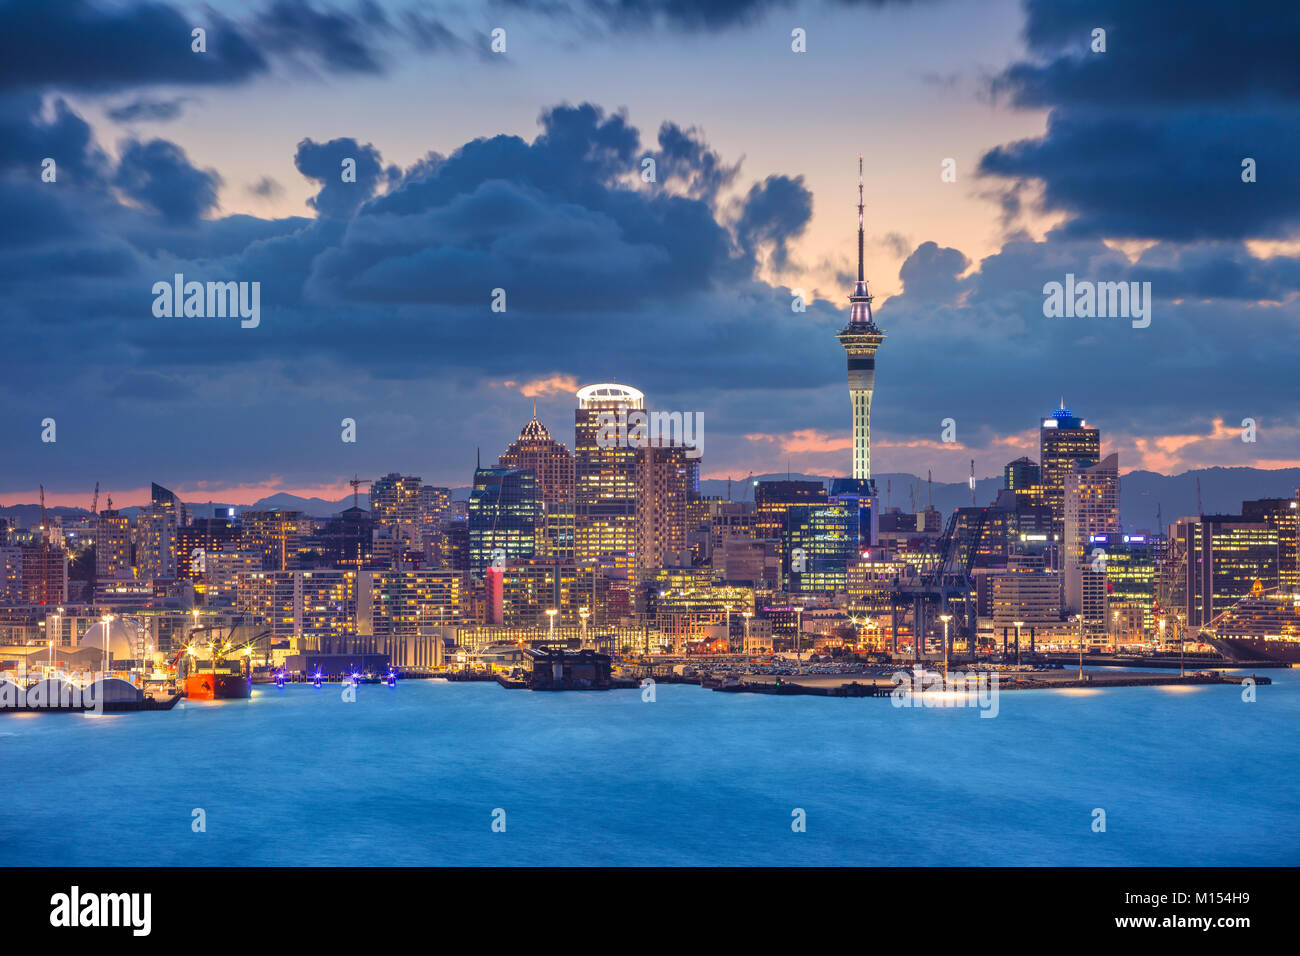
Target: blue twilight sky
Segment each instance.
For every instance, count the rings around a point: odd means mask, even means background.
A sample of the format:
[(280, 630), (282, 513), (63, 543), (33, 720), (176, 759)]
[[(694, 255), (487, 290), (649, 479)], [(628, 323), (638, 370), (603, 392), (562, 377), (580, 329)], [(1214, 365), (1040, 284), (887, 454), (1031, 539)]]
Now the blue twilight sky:
[[(1101, 428), (1124, 469), (1300, 465), (1300, 148), (1300, 8), (1289, 2), (1242, 3), (1230, 15), (1210, 0), (810, 0), (563, 0), (472, 3), (285, 0), (221, 3), (0, 0), (0, 505), (32, 501), (41, 482), (54, 503), (85, 504), (95, 481), (130, 505), (156, 480), (190, 499), (248, 502), (278, 490), (342, 498), (346, 477), (399, 470), (438, 484), (467, 484), (478, 446), (493, 459), (537, 408), (558, 439), (572, 444), (573, 388), (610, 379), (643, 388), (654, 408), (704, 413), (706, 477), (783, 470), (842, 473), (849, 467), (849, 410), (839, 329), (855, 257), (857, 155), (865, 156), (868, 276), (887, 339), (879, 354), (873, 425), (874, 470), (986, 474), (1036, 447), (1036, 421), (1060, 400)], [(155, 317), (152, 286), (180, 272), (189, 280), (260, 282), (261, 324), (245, 330), (235, 318)], [(1151, 327), (1120, 319), (1044, 318), (1043, 284), (1078, 280), (1151, 282)], [(939, 442), (942, 419), (956, 419), (958, 443)], [(340, 441), (342, 418), (356, 419), (357, 443)], [(341, 182), (342, 159), (356, 159), (357, 182)], [(1240, 441), (1242, 419), (1257, 422), (1257, 442)], [(506, 289), (506, 312), (491, 311), (492, 289)], [(57, 442), (41, 442), (43, 419), (56, 420)], [(206, 29), (206, 50), (192, 51), (193, 28)], [(655, 159), (656, 182), (641, 180), (644, 158)], [(790, 307), (796, 289), (812, 303), (801, 314)], [(1092, 51), (1094, 29), (1105, 29), (1105, 52)]]

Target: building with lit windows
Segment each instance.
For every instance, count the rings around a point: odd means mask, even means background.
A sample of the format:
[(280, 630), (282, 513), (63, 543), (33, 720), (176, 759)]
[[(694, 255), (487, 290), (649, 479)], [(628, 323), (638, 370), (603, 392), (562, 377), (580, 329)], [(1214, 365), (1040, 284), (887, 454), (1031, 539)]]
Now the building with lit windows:
[(480, 468), (475, 471), (468, 509), (469, 558), (470, 573), (481, 580), (487, 567), (535, 557), (537, 532), (542, 506), (538, 497), (536, 479), (532, 471), (523, 469), (497, 468)]
[(1085, 608), (1083, 602), (1083, 572), (1086, 567), (1095, 571), (1104, 570), (1104, 561), (1093, 560), (1094, 547), (1091, 543), (1095, 536), (1116, 534), (1120, 532), (1120, 480), (1118, 472), (1118, 455), (1113, 453), (1100, 462), (1089, 466), (1077, 461), (1064, 481), (1065, 550), (1063, 562), (1066, 589), (1064, 606), (1072, 613), (1084, 612), (1086, 620), (1094, 619), (1096, 607)]
[(783, 539), (785, 586), (788, 591), (806, 593), (829, 593), (846, 590), (848, 565), (859, 558), (859, 521), (857, 513), (842, 504), (791, 504), (786, 511), (786, 530)]
[(644, 394), (637, 389), (612, 383), (583, 386), (577, 393), (578, 406), (575, 412), (574, 468), (575, 472), (575, 555), (581, 561), (604, 560), (623, 570), (634, 570), (636, 541), (636, 449), (608, 428), (602, 432), (602, 424), (645, 409)]
[(688, 449), (681, 447), (647, 447), (636, 449), (635, 461), (636, 489), (636, 559), (638, 571), (644, 572), (668, 565), (680, 563), (689, 546), (688, 536), (691, 500), (698, 495), (699, 459), (687, 457)]
[(1206, 626), (1218, 615), (1249, 594), (1257, 580), (1265, 590), (1275, 588), (1279, 585), (1279, 532), (1266, 521), (1251, 521), (1240, 515), (1208, 515), (1200, 517), (1180, 519), (1175, 526), (1175, 553), (1183, 556), (1184, 585), (1181, 589), (1186, 624), (1190, 627)]
[(565, 445), (555, 440), (537, 417), (535, 406), (533, 416), (498, 460), (498, 467), (531, 470), (536, 478), (538, 496), (542, 505), (537, 546), (538, 555), (555, 559), (573, 558), (574, 554), (574, 458)]
[(1292, 498), (1273, 498), (1242, 502), (1243, 517), (1252, 521), (1261, 521), (1278, 531), (1278, 551), (1279, 585), (1282, 592), (1289, 594), (1300, 594), (1300, 488)]
[(303, 538), (311, 532), (311, 520), (300, 511), (276, 509), (269, 511), (246, 511), (239, 516), (240, 536), (240, 549), (259, 555), (264, 571), (286, 571), (297, 569), (298, 554)]
[(131, 526), (129, 517), (114, 509), (107, 509), (100, 512), (96, 525), (96, 580), (110, 580), (129, 573), (132, 567)]
[(782, 570), (781, 587), (788, 587), (788, 571), (790, 559), (787, 548), (789, 529), (789, 509), (797, 505), (823, 505), (829, 503), (823, 482), (806, 480), (770, 480), (754, 482), (755, 537), (776, 541)]
[[(1092, 536), (1089, 547), (1104, 549), (1104, 564), (1111, 618), (1111, 628), (1114, 632), (1115, 612), (1120, 611), (1126, 635), (1135, 628), (1148, 637), (1154, 632), (1158, 558), (1158, 540), (1151, 536), (1112, 533)], [(1131, 618), (1133, 608), (1137, 608), (1138, 618), (1135, 625)]]
[(228, 517), (196, 519), (188, 525), (177, 530), (177, 576), (182, 579), (198, 581), (204, 577), (207, 554), (229, 547), (235, 547), (239, 538), (239, 531), (235, 528), (233, 520)]
[(1041, 469), (1039, 464), (1027, 457), (1021, 457), (1007, 464), (1004, 468), (1004, 489), (1012, 491), (1022, 491), (1041, 485)]
[(1087, 426), (1085, 420), (1073, 416), (1070, 410), (1062, 406), (1040, 422), (1040, 454), (1043, 503), (1051, 515), (1052, 531), (1060, 540), (1064, 540), (1065, 512), (1065, 481), (1073, 473), (1077, 463), (1086, 466), (1095, 465), (1101, 458), (1101, 438), (1099, 429)]
[(151, 503), (140, 511), (136, 519), (136, 565), (142, 578), (159, 580), (176, 579), (178, 575), (178, 530), (188, 523), (187, 509), (175, 494), (154, 482), (151, 487)]
[(428, 637), (440, 632), (441, 628), (458, 626), (466, 619), (468, 598), (466, 583), (462, 575), (454, 572), (422, 570), (412, 571), (387, 570), (363, 574), (358, 604), (359, 629), (383, 641), (413, 637)]
[(239, 612), (268, 627), (274, 641), (292, 637), (335, 638), (356, 635), (358, 628), (358, 589), (357, 572), (333, 570), (292, 571), (262, 571), (240, 574), (238, 579), (236, 605)]

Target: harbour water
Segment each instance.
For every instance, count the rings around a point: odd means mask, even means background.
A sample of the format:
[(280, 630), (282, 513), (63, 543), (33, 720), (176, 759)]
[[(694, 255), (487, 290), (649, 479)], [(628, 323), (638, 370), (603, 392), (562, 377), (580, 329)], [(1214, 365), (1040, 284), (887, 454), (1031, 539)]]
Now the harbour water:
[[(184, 702), (171, 712), (106, 715), (32, 714), (0, 717), (0, 865), (400, 865), (404, 864), (635, 865), (1296, 865), (1300, 858), (1300, 672), (1270, 671), (1275, 682), (1248, 704), (1237, 687), (1147, 688), (1003, 693), (996, 719), (981, 719), (978, 709), (894, 708), (888, 700), (724, 694), (681, 685), (658, 686), (652, 703), (637, 691), (534, 694), (481, 683), (401, 682), (396, 688), (365, 684), (345, 703), (338, 685), (259, 686), (250, 701)], [(806, 833), (791, 830), (796, 808), (806, 813)], [(492, 830), (496, 809), (504, 810), (505, 833)], [(1105, 832), (1094, 832), (1097, 809), (1105, 811)], [(199, 808), (207, 830), (193, 830)]]

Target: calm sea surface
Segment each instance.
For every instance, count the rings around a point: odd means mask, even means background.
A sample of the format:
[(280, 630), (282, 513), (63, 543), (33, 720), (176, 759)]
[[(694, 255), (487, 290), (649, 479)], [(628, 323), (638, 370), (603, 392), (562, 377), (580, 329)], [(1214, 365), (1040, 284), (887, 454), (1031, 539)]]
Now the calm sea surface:
[[(1003, 692), (996, 719), (981, 718), (975, 709), (895, 709), (888, 700), (722, 694), (683, 685), (658, 686), (656, 702), (644, 703), (638, 691), (551, 694), (422, 681), (359, 687), (355, 703), (343, 703), (338, 685), (257, 688), (251, 701), (181, 703), (174, 711), (87, 718), (75, 715), (0, 716), (0, 864), (376, 865), (437, 864), (1296, 865), (1300, 857), (1300, 672), (1278, 670), (1250, 704), (1235, 687)], [(806, 833), (791, 832), (794, 809), (806, 811)], [(1106, 811), (1106, 832), (1092, 832), (1094, 808)], [(206, 813), (206, 833), (191, 831), (195, 808)], [(496, 808), (505, 810), (506, 832), (491, 830)]]

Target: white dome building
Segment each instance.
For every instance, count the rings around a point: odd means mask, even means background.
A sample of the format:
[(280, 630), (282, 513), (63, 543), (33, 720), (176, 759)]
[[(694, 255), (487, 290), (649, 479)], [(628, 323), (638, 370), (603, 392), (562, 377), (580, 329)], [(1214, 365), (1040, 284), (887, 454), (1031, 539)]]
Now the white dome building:
[[(142, 622), (135, 618), (114, 617), (108, 625), (108, 648), (111, 659), (118, 660), (129, 660), (137, 657), (137, 647), (141, 648), (140, 654), (143, 654), (144, 637), (147, 632)], [(90, 627), (81, 637), (78, 646), (103, 649), (105, 638), (105, 626), (103, 622), (98, 622)]]

